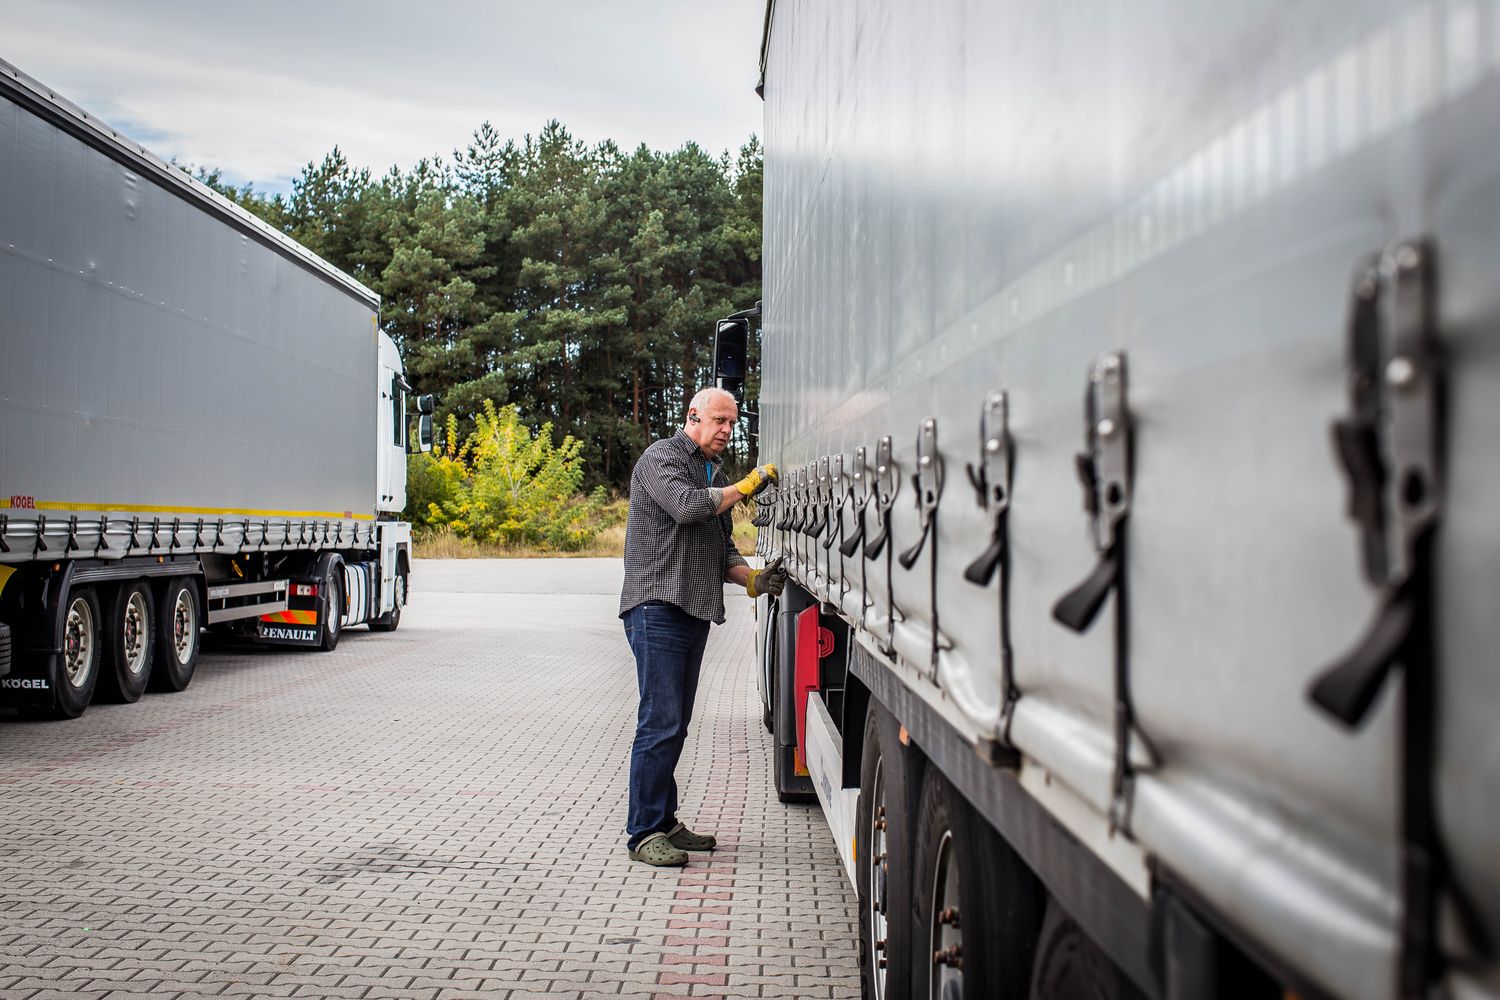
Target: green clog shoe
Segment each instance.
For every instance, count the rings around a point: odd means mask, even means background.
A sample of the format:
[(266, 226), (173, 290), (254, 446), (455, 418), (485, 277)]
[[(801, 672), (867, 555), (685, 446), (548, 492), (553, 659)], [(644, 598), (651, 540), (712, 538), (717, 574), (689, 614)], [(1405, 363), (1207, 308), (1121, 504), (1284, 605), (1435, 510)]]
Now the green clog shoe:
[(673, 829), (666, 834), (671, 844), (682, 851), (712, 851), (716, 845), (716, 839), (713, 835), (695, 833), (686, 828), (684, 824), (679, 822)]
[(685, 865), (688, 860), (687, 854), (672, 843), (667, 834), (657, 832), (648, 836), (634, 849), (629, 850), (629, 856), (631, 860), (659, 867), (676, 867)]

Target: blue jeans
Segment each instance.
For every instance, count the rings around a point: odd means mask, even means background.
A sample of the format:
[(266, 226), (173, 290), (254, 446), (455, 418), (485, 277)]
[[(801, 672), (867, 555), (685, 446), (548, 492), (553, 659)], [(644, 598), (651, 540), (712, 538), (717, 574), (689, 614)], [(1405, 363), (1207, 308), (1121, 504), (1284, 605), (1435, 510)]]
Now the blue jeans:
[(636, 660), (640, 701), (630, 769), (627, 832), (631, 849), (652, 832), (668, 832), (676, 825), (678, 800), (674, 771), (682, 752), (694, 702), (709, 625), (668, 603), (649, 602), (628, 611), (623, 617), (625, 633)]

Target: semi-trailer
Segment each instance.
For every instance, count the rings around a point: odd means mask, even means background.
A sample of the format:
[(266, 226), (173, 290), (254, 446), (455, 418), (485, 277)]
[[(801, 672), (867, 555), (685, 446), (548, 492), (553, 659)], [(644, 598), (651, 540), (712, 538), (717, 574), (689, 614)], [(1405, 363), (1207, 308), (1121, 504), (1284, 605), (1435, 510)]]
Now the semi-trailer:
[(28, 713), (75, 718), (97, 697), (132, 703), (148, 688), (180, 692), (193, 677), (205, 629), (250, 641), (331, 650), (349, 625), (391, 631), (399, 626), (411, 573), (411, 526), (403, 520), (407, 449), (431, 447), (432, 398), (412, 396), (395, 343), (379, 327), (379, 297), (365, 286), (8, 63), (0, 62), (0, 669), (3, 700)]
[(720, 323), (719, 383), (741, 391), (759, 326), (759, 451), (786, 471), (758, 513), (762, 554), (786, 559), (792, 578), (781, 598), (757, 601), (757, 672), (781, 798), (818, 798), (858, 896), (863, 995), (893, 998), (1472, 998), (1500, 996), (1500, 614), (1500, 461), (1500, 5), (1490, 2), (1058, 4), (983, 0), (772, 0), (762, 41), (765, 157), (764, 297), (761, 309)]

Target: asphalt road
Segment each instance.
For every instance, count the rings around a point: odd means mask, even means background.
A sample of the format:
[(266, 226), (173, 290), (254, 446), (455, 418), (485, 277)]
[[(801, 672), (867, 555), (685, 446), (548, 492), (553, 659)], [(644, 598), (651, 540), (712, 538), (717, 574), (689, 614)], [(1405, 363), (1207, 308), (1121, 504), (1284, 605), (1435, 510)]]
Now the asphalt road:
[(178, 695), (149, 695), (135, 706), (97, 705), (72, 723), (0, 722), (0, 995), (5, 998), (264, 997), (857, 997), (854, 903), (820, 812), (815, 807), (779, 805), (770, 786), (766, 737), (754, 702), (749, 601), (730, 599), (730, 622), (711, 634), (694, 727), (678, 776), (691, 825), (718, 833), (722, 848), (681, 870), (655, 870), (627, 861), (623, 845), (627, 765), (635, 708), (635, 671), (616, 616), (619, 560), (419, 561), (413, 572), (413, 598), (398, 632), (383, 635), (352, 629), (332, 654), (257, 649), (206, 651), (192, 687)]

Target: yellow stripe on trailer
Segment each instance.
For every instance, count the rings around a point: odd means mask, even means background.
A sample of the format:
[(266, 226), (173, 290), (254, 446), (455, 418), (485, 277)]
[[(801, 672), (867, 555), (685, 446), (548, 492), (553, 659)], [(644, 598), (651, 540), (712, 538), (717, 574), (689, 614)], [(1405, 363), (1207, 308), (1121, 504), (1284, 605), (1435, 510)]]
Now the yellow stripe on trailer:
[(307, 625), (317, 625), (317, 612), (313, 610), (299, 610), (289, 609), (265, 614), (259, 617), (262, 622)]
[(88, 512), (148, 513), (181, 514), (200, 516), (237, 516), (372, 521), (375, 515), (347, 511), (339, 512), (197, 507), (160, 504), (82, 503), (33, 500), (12, 496), (0, 496), (0, 509), (25, 509)]

